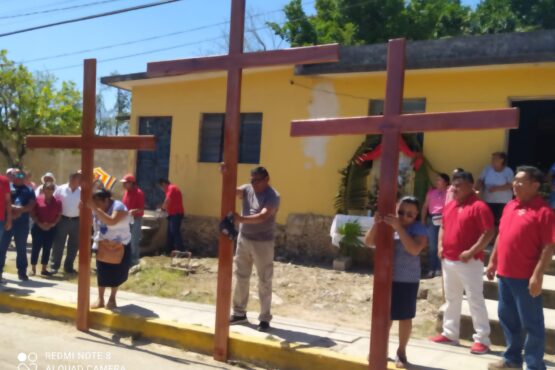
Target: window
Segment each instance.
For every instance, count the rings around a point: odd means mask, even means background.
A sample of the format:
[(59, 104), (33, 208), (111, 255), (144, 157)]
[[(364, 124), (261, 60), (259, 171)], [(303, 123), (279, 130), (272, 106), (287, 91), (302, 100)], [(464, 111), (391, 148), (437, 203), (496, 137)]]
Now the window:
[[(424, 113), (425, 111), (426, 102), (425, 98), (417, 98), (413, 99), (403, 99), (403, 106), (402, 113)], [(382, 115), (384, 107), (384, 100), (375, 100), (373, 99), (369, 101), (369, 115)]]
[[(408, 114), (413, 113), (424, 113), (426, 105), (426, 98), (415, 98), (413, 99), (403, 99), (403, 104), (402, 113)], [(369, 115), (382, 115), (384, 107), (384, 100), (375, 100), (373, 99), (369, 101)], [(408, 135), (416, 135), (416, 139), (420, 145), (421, 149), (423, 147), (423, 143), (424, 137), (423, 133), (419, 132), (420, 133), (410, 134)]]
[[(221, 162), (223, 157), (223, 128), (225, 115), (220, 113), (206, 113), (202, 114), (201, 121), (199, 145), (199, 162)], [(257, 164), (260, 160), (260, 151), (262, 124), (262, 113), (245, 113), (241, 115), (239, 139), (239, 163), (246, 163)]]

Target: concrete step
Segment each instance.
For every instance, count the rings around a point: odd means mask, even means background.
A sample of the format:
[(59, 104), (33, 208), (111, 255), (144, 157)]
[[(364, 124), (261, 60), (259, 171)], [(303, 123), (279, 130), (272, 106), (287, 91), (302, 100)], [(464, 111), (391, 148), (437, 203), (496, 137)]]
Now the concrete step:
[[(490, 337), (493, 345), (505, 346), (505, 341), (502, 329), (499, 323), (497, 312), (498, 302), (494, 300), (486, 299), (486, 305), (488, 312), (491, 329), (491, 333)], [(546, 331), (546, 345), (545, 354), (555, 354), (555, 309), (544, 308), (544, 312)], [(460, 338), (463, 339), (472, 340), (472, 336), (474, 332), (468, 302), (464, 298), (461, 315), (461, 329)], [(439, 314), (439, 318), (437, 328), (440, 333), (441, 331), (443, 314), (444, 312), (444, 307), (441, 307)]]
[[(544, 275), (543, 288), (543, 304), (544, 308), (555, 309), (555, 276), (551, 275)], [(484, 295), (486, 299), (498, 300), (498, 282), (497, 278), (493, 281), (489, 281), (484, 275)]]

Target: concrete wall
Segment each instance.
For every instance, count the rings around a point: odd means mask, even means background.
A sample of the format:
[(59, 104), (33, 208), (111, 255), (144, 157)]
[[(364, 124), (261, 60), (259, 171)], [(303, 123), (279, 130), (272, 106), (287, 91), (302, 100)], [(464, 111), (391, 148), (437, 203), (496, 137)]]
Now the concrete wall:
[[(24, 164), (25, 168), (32, 171), (33, 177), (33, 181), (39, 184), (41, 176), (46, 172), (53, 172), (59, 185), (68, 181), (69, 173), (81, 167), (81, 158), (78, 151), (66, 150), (57, 150), (37, 149), (35, 150), (29, 150), (24, 159)], [(100, 150), (95, 152), (95, 167), (101, 167), (110, 174), (120, 179), (127, 173), (134, 171), (134, 166), (131, 166), (129, 151), (111, 150)], [(121, 184), (116, 184), (113, 189), (115, 198), (120, 199), (123, 194)], [(6, 162), (2, 160), (0, 164), (4, 170), (7, 167)]]

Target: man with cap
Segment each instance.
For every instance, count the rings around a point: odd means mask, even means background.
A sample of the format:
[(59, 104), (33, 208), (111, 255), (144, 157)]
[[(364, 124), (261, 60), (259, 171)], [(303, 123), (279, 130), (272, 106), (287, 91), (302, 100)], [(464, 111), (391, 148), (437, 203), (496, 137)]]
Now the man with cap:
[(78, 250), (80, 205), (81, 183), (81, 171), (75, 171), (70, 174), (68, 183), (58, 186), (54, 194), (55, 198), (61, 201), (62, 205), (62, 216), (57, 226), (56, 235), (54, 241), (51, 258), (51, 267), (52, 273), (56, 273), (60, 268), (64, 249), (67, 239), (67, 246), (66, 257), (64, 263), (64, 272), (72, 274), (77, 272), (73, 266)]
[(140, 254), (140, 242), (141, 236), (142, 218), (144, 214), (144, 210), (145, 200), (143, 191), (137, 185), (135, 176), (131, 174), (127, 174), (123, 178), (120, 182), (121, 182), (125, 190), (122, 201), (127, 208), (129, 213), (132, 217), (133, 221), (130, 225), (131, 231), (131, 265), (134, 266), (139, 264)]
[(12, 226), (10, 230), (5, 230), (0, 241), (0, 277), (5, 264), (6, 254), (10, 243), (13, 237), (15, 241), (17, 257), (16, 262), (19, 280), (25, 281), (29, 279), (27, 275), (28, 260), (27, 259), (26, 248), (30, 224), (30, 211), (35, 207), (35, 193), (25, 185), (25, 173), (19, 169), (15, 169), (11, 174), (13, 185), (11, 192), (11, 214), (13, 218)]
[(46, 183), (53, 183), (56, 188), (56, 181), (53, 173), (51, 172), (46, 172), (41, 178), (41, 185), (38, 186), (35, 191), (35, 194), (37, 198), (41, 194), (43, 189), (43, 185)]

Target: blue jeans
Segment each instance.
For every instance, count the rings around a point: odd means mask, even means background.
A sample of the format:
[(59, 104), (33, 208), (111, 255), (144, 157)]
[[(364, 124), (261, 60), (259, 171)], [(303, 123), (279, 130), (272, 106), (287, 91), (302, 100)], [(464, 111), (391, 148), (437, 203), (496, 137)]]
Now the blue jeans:
[(171, 254), (171, 251), (175, 249), (181, 251), (185, 251), (185, 249), (182, 238), (180, 228), (181, 230), (181, 225), (183, 218), (183, 214), (179, 214), (177, 215), (172, 215), (167, 217), (168, 224), (167, 233), (167, 243), (166, 252)]
[(504, 334), (507, 348), (503, 355), (504, 359), (512, 364), (521, 365), (523, 361), (522, 351), (524, 347), (524, 359), (528, 370), (545, 370), (546, 366), (543, 359), (545, 347), (545, 328), (543, 312), (543, 305), (541, 295), (535, 298), (530, 295), (528, 289), (529, 280), (525, 279), (519, 279), (507, 278), (499, 276), (499, 296), (498, 315)]
[(140, 243), (141, 237), (142, 217), (135, 217), (132, 224), (130, 224), (131, 240), (130, 245), (131, 243), (131, 266), (139, 264), (140, 256)]
[(29, 232), (29, 217), (20, 217), (13, 221), (11, 230), (4, 230), (0, 243), (0, 273), (2, 272), (5, 265), (7, 251), (12, 238), (14, 238), (16, 247), (16, 264), (19, 276), (25, 274), (28, 266), (28, 262), (26, 250), (27, 240)]
[(441, 270), (441, 261), (438, 256), (438, 237), (440, 226), (433, 225), (431, 217), (428, 217), (427, 221), (428, 241), (429, 248), (428, 251), (428, 271), (436, 271)]

